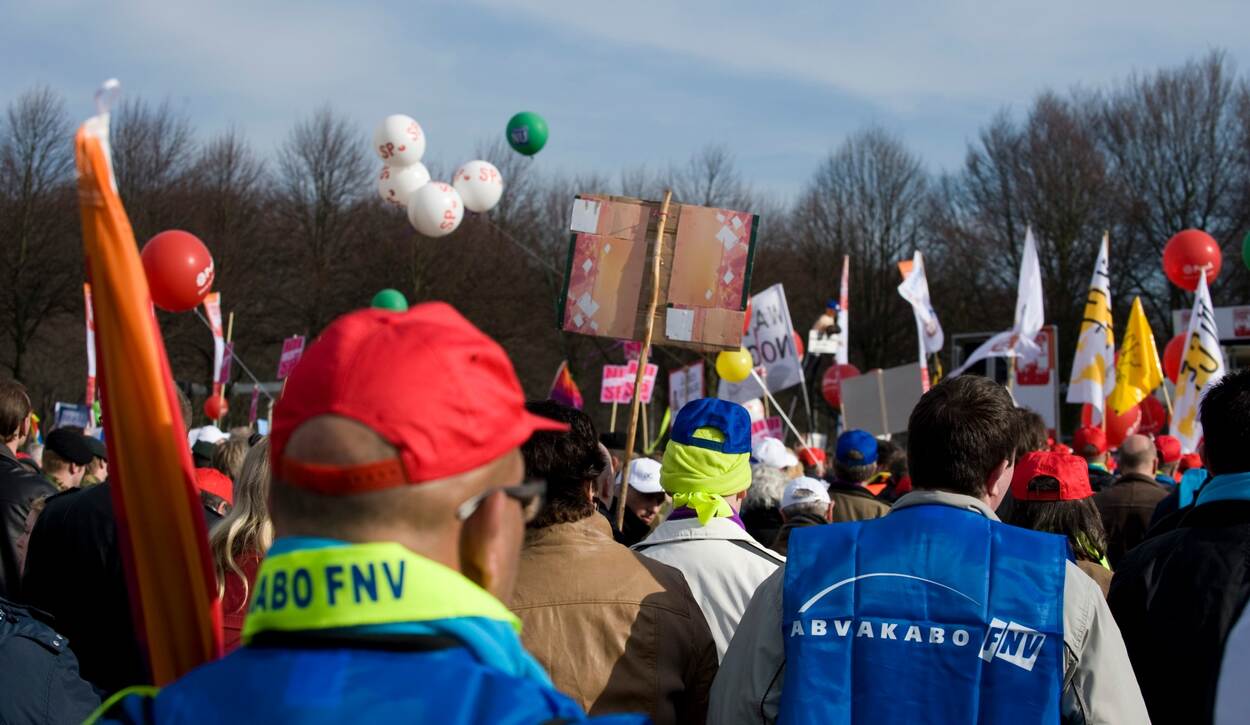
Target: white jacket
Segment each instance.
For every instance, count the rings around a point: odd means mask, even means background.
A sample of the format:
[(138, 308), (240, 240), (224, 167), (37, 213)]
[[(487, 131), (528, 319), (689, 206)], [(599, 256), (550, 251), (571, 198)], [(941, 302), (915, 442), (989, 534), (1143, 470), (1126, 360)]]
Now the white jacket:
[(758, 586), (784, 563), (784, 558), (759, 544), (734, 521), (723, 517), (713, 519), (704, 527), (697, 518), (665, 521), (645, 539), (632, 547), (638, 553), (679, 569), (684, 575), (695, 599), (703, 611), (716, 644), (718, 659), (723, 657), (741, 618)]

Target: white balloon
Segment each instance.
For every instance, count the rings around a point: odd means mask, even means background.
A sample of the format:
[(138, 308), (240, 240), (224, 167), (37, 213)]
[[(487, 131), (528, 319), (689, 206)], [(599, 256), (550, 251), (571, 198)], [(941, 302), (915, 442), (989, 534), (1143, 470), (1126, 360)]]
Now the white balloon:
[(373, 139), (374, 150), (384, 162), (392, 166), (407, 166), (420, 162), (426, 147), (426, 141), (423, 131), (417, 121), (407, 115), (397, 114), (388, 116), (376, 130)]
[(430, 181), (430, 174), (422, 163), (418, 162), (409, 166), (394, 167), (387, 165), (383, 166), (379, 175), (378, 184), (378, 191), (383, 200), (389, 203), (403, 208), (407, 207), (408, 199), (412, 193)]
[(488, 211), (496, 205), (500, 199), (503, 191), (503, 179), (497, 168), (489, 162), (482, 160), (474, 160), (466, 163), (457, 170), (453, 179), (453, 186), (460, 194), (467, 209), (480, 213)]
[(429, 237), (442, 237), (456, 230), (463, 219), (464, 207), (460, 194), (451, 186), (442, 182), (432, 182), (424, 185), (410, 195), (408, 203), (408, 218), (413, 227), (420, 233)]

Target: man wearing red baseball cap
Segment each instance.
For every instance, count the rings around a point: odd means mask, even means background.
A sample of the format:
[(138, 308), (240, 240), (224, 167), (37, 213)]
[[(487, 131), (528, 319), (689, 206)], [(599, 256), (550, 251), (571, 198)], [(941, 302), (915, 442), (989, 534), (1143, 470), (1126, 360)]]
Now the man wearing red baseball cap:
[(1157, 472), (1156, 479), (1162, 484), (1170, 487), (1179, 482), (1180, 475), (1178, 469), (1182, 456), (1182, 446), (1180, 440), (1170, 435), (1160, 435), (1153, 438), (1157, 453)]
[(519, 621), (502, 602), (510, 596), (526, 521), (538, 512), (543, 484), (525, 482), (520, 446), (537, 430), (568, 430), (565, 425), (527, 413), (521, 388), (505, 351), (446, 304), (430, 302), (401, 313), (376, 309), (354, 312), (335, 320), (301, 358), (277, 406), (271, 442), (272, 483), (270, 510), (276, 538), (258, 572), (238, 650), (187, 675), (147, 702), (136, 696), (123, 701), (128, 716), (141, 721), (291, 722), (300, 721), (527, 722), (581, 720), (586, 716), (574, 702), (553, 689), (546, 674), (519, 643)]
[(1085, 459), (1088, 465), (1088, 474), (1091, 487), (1095, 492), (1101, 491), (1111, 485), (1115, 478), (1107, 467), (1108, 445), (1105, 431), (1101, 427), (1093, 426), (1083, 426), (1076, 430), (1073, 437), (1073, 449), (1075, 454)]

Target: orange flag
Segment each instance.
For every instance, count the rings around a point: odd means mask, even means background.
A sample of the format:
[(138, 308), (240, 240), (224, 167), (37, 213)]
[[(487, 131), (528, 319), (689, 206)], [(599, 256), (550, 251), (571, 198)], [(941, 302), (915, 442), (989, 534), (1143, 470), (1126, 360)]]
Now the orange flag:
[(114, 185), (108, 148), (108, 113), (90, 118), (76, 133), (75, 149), (85, 254), (92, 291), (105, 435), (109, 450), (111, 491), (137, 632), (145, 645), (154, 685), (165, 685), (190, 670), (221, 655), (221, 610), (207, 545), (205, 521), (193, 477), (193, 467), (163, 341), (156, 322), (147, 282), (131, 226)]

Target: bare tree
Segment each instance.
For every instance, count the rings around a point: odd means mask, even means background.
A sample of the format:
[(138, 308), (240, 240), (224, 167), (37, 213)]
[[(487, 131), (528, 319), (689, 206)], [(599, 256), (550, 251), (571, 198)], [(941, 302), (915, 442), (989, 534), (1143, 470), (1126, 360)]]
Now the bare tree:
[(674, 193), (674, 199), (682, 203), (736, 209), (742, 209), (750, 206), (751, 196), (738, 171), (731, 151), (724, 145), (709, 145), (693, 156), (684, 168), (670, 170), (668, 184)]
[(21, 378), (26, 374), (23, 363), (31, 342), (44, 322), (57, 313), (81, 308), (79, 286), (83, 277), (81, 265), (82, 254), (76, 238), (76, 198), (73, 190), (71, 129), (62, 99), (45, 86), (26, 92), (9, 105), (0, 134), (0, 258), (0, 318), (12, 349), (7, 363), (14, 377)]
[(283, 285), (278, 292), (287, 304), (295, 308), (309, 331), (316, 332), (329, 322), (338, 302), (336, 296), (351, 279), (346, 270), (352, 261), (348, 253), (352, 249), (355, 235), (354, 223), (364, 208), (363, 201), (371, 195), (371, 176), (366, 154), (367, 139), (345, 119), (326, 106), (316, 111), (311, 118), (297, 125), (278, 153), (279, 174), (274, 197), (277, 226), (287, 242), (279, 264), (300, 271), (294, 283)]
[(132, 98), (122, 102), (112, 115), (110, 133), (113, 167), (119, 193), (126, 207), (137, 241), (141, 244), (158, 232), (183, 224), (188, 200), (182, 187), (185, 177), (195, 160), (194, 132), (186, 115), (175, 110), (167, 99), (154, 106), (140, 98)]

